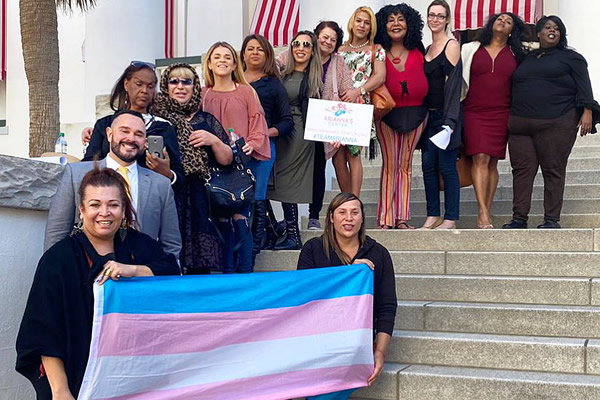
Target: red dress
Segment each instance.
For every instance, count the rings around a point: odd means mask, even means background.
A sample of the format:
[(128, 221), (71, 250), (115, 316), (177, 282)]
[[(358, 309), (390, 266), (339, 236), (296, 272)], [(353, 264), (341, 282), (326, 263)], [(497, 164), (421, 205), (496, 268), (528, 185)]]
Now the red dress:
[(469, 90), (466, 98), (463, 103), (463, 109), (464, 115), (463, 119), (465, 150), (468, 155), (483, 153), (499, 159), (505, 158), (507, 140), (508, 136), (508, 122), (510, 111), (512, 76), (517, 67), (517, 62), (509, 46), (505, 46), (493, 60), (486, 49), (482, 45), (474, 55), (471, 66)]

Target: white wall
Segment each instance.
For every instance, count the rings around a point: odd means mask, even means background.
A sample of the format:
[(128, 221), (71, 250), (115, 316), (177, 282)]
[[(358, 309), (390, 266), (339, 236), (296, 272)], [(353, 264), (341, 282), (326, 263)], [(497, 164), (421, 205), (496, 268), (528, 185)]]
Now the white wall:
[(205, 1), (189, 0), (188, 19), (187, 56), (196, 56), (204, 54), (213, 43), (217, 41), (225, 41), (231, 44), (234, 48), (239, 49), (246, 34), (243, 30), (243, 5), (241, 0), (222, 0), (211, 2)]
[(600, 99), (600, 53), (599, 55), (596, 35), (597, 17), (600, 12), (600, 1), (579, 0), (559, 1), (557, 15), (561, 17), (566, 27), (567, 31), (568, 45), (574, 48), (586, 58), (596, 100)]
[(0, 207), (0, 269), (0, 320), (0, 398), (7, 400), (35, 399), (29, 382), (14, 370), (16, 357), (15, 344), (16, 337), (35, 270), (43, 249), (43, 236), (48, 212), (4, 208)]

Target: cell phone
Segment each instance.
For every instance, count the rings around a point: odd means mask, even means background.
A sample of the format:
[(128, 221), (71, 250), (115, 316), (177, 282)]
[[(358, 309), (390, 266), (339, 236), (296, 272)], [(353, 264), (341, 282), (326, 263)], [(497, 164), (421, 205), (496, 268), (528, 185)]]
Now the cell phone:
[(245, 138), (240, 138), (234, 142), (237, 149), (237, 155), (240, 159), (241, 163), (244, 164), (248, 163), (251, 159), (251, 156), (246, 155), (243, 151), (242, 149), (245, 145), (246, 143), (244, 139)]
[(149, 153), (159, 158), (164, 159), (163, 151), (164, 145), (164, 141), (162, 136), (149, 135), (147, 139), (148, 143), (148, 144), (147, 148)]

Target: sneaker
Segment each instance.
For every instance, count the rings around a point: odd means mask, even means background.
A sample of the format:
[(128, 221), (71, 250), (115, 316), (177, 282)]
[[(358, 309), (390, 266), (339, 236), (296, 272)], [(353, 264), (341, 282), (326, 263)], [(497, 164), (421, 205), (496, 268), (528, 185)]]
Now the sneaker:
[(321, 226), (320, 221), (317, 219), (310, 218), (308, 222), (308, 227), (307, 225), (308, 230), (318, 230), (322, 229)]

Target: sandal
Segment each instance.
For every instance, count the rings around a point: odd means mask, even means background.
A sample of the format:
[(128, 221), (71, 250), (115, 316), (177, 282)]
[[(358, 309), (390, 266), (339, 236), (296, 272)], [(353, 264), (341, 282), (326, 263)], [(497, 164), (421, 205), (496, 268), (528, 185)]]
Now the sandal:
[(395, 229), (406, 230), (414, 230), (417, 228), (415, 227), (410, 225), (405, 221), (401, 221), (397, 223), (396, 222)]
[(480, 229), (494, 229), (494, 228), (493, 224), (477, 224), (477, 228)]
[(385, 230), (392, 229), (392, 227), (387, 225), (381, 225), (380, 224), (379, 229)]
[(442, 219), (438, 217), (434, 222), (428, 225), (424, 225), (420, 228), (418, 229), (425, 230), (429, 230), (434, 229), (442, 223), (443, 221)]

